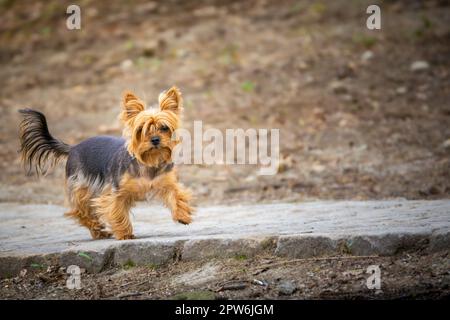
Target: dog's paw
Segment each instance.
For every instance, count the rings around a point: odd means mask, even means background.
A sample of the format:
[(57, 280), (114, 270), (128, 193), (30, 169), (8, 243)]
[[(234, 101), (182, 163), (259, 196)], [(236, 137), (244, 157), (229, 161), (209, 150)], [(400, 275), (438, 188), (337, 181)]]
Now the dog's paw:
[(98, 239), (107, 239), (112, 237), (114, 235), (110, 232), (105, 230), (90, 230), (92, 238), (97, 240)]
[(186, 225), (191, 223), (192, 221), (192, 217), (193, 209), (191, 208), (187, 205), (183, 206), (178, 207), (174, 215), (173, 216), (174, 221)]
[(192, 217), (188, 216), (182, 218), (178, 218), (176, 221), (184, 225), (187, 225), (191, 223), (192, 221)]
[(119, 240), (124, 240), (135, 239), (135, 236), (132, 234), (129, 234), (125, 235), (116, 235), (116, 239)]

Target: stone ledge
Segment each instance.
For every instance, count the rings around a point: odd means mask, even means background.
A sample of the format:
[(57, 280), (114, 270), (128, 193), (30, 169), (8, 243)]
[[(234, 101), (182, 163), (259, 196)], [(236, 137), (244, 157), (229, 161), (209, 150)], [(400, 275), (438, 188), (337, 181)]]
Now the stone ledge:
[(55, 206), (0, 204), (0, 236), (0, 277), (16, 276), (23, 268), (44, 268), (50, 265), (66, 266), (74, 264), (94, 274), (115, 265), (159, 265), (182, 259), (187, 261), (234, 257), (251, 256), (263, 253), (292, 258), (306, 258), (331, 255), (349, 254), (354, 255), (393, 255), (407, 250), (428, 252), (450, 249), (450, 200), (433, 201), (379, 201), (357, 202), (316, 202), (293, 204), (279, 204), (247, 206), (201, 208), (196, 216), (196, 221), (188, 227), (172, 223), (168, 211), (158, 207), (139, 206), (136, 211), (135, 233), (139, 239), (122, 241), (110, 240), (91, 241), (87, 231), (62, 216), (64, 208)]

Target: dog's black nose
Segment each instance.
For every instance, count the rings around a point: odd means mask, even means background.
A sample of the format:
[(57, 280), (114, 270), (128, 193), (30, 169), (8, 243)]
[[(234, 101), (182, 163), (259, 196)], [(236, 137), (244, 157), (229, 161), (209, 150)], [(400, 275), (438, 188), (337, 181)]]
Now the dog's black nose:
[(155, 136), (151, 138), (151, 143), (155, 146), (159, 145), (160, 143), (160, 138), (159, 136)]

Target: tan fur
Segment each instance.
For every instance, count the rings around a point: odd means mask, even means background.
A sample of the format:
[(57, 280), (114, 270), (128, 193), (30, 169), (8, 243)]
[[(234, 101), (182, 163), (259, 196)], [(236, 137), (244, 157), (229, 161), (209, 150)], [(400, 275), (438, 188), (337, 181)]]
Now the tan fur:
[[(94, 239), (106, 237), (111, 234), (104, 230), (105, 226), (101, 221), (106, 222), (111, 228), (112, 234), (119, 240), (134, 238), (132, 226), (129, 215), (130, 210), (138, 200), (143, 200), (150, 192), (160, 199), (171, 211), (173, 220), (185, 224), (191, 223), (193, 210), (189, 204), (191, 198), (190, 192), (178, 183), (175, 169), (164, 173), (154, 178), (145, 174), (145, 168), (155, 167), (171, 162), (172, 150), (178, 142), (172, 140), (172, 134), (180, 125), (179, 116), (182, 110), (182, 98), (179, 90), (173, 87), (159, 96), (160, 109), (156, 111), (145, 110), (144, 104), (132, 93), (126, 92), (123, 97), (123, 108), (120, 118), (125, 127), (123, 133), (127, 140), (127, 150), (142, 165), (141, 170), (143, 174), (138, 178), (125, 174), (121, 179), (117, 191), (110, 186), (93, 191), (79, 181), (67, 182), (70, 203), (72, 210), (65, 215), (78, 219), (79, 223), (89, 229)], [(150, 138), (157, 134), (161, 140), (160, 145), (157, 149), (151, 145)], [(162, 130), (163, 126), (167, 126), (168, 130)]]
[(184, 224), (188, 224), (192, 222), (192, 217), (191, 217), (193, 210), (189, 205), (189, 201), (191, 200), (191, 195), (190, 191), (181, 186), (177, 181), (176, 171), (173, 171), (157, 179), (153, 183), (153, 190), (155, 194), (171, 211), (173, 220)]
[[(127, 148), (130, 154), (133, 155), (142, 163), (149, 166), (157, 166), (162, 163), (170, 161), (172, 149), (176, 146), (176, 141), (172, 141), (172, 132), (179, 128), (180, 123), (179, 116), (182, 110), (182, 101), (181, 94), (177, 88), (173, 87), (159, 96), (160, 109), (157, 113), (145, 109), (143, 102), (133, 94), (127, 91), (124, 95), (123, 104), (123, 109), (120, 115), (120, 118), (125, 127), (122, 134), (128, 139)], [(161, 147), (157, 149), (153, 148), (148, 138), (157, 134), (161, 137)], [(162, 126), (167, 126), (170, 130), (164, 133), (160, 130)]]
[(71, 198), (70, 202), (72, 210), (66, 213), (65, 212), (65, 216), (76, 219), (83, 226), (89, 229), (91, 236), (95, 239), (99, 239), (111, 237), (111, 233), (105, 230), (105, 225), (101, 223), (98, 216), (93, 209), (91, 205), (91, 197), (92, 195), (87, 187), (79, 187), (71, 191), (70, 199)]

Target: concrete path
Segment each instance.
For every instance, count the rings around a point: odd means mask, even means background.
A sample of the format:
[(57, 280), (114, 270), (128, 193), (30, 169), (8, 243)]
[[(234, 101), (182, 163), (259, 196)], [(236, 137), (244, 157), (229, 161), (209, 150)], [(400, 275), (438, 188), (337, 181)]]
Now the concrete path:
[(21, 205), (4, 203), (0, 205), (0, 276), (10, 276), (18, 273), (22, 268), (41, 267), (52, 264), (62, 265), (77, 264), (95, 273), (115, 264), (159, 264), (177, 259), (190, 260), (241, 255), (251, 255), (264, 252), (296, 258), (304, 258), (324, 255), (347, 254), (365, 255), (372, 254), (389, 255), (405, 250), (441, 250), (450, 248), (450, 200), (428, 201), (396, 201), (357, 201), (286, 203), (245, 206), (219, 206), (199, 208), (192, 224), (187, 226), (173, 223), (166, 208), (141, 204), (133, 210), (135, 234), (138, 239), (125, 241), (107, 240), (91, 240), (87, 230), (76, 225), (73, 221), (63, 217), (64, 207), (50, 205)]

